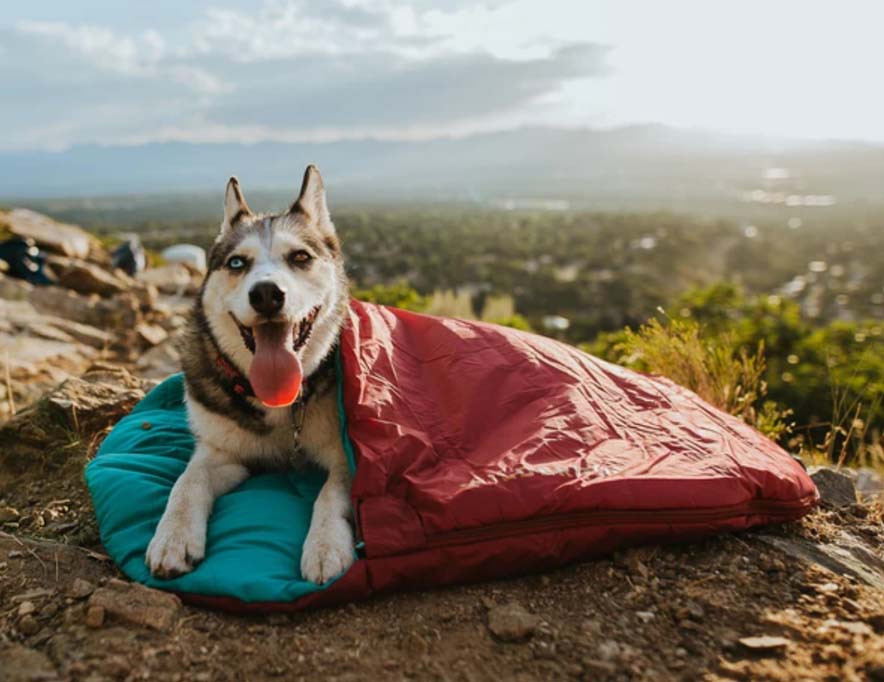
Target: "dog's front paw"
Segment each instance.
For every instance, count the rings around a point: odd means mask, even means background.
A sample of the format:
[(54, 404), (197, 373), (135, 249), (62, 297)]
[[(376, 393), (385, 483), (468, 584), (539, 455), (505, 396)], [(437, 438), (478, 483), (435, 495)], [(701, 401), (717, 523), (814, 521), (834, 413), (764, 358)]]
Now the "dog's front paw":
[(310, 529), (304, 544), (301, 562), (301, 573), (305, 579), (318, 584), (323, 584), (347, 570), (354, 562), (353, 536), (349, 523), (343, 517), (337, 517)]
[(162, 579), (170, 579), (189, 572), (203, 559), (205, 552), (205, 529), (192, 521), (169, 522), (164, 518), (160, 523), (148, 547), (146, 554), (146, 563), (152, 575)]

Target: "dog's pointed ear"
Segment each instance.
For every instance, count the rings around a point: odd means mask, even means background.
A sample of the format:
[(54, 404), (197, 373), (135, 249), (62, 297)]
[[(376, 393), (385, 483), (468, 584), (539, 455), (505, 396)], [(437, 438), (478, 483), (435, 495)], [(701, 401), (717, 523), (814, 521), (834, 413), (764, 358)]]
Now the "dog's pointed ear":
[(306, 168), (299, 197), (291, 207), (290, 212), (295, 213), (303, 213), (318, 221), (325, 223), (330, 223), (330, 218), (327, 206), (323, 181), (319, 170), (312, 164)]
[(236, 177), (231, 177), (228, 182), (226, 188), (224, 204), (224, 218), (221, 227), (222, 234), (234, 225), (243, 217), (247, 215), (253, 215), (245, 200)]

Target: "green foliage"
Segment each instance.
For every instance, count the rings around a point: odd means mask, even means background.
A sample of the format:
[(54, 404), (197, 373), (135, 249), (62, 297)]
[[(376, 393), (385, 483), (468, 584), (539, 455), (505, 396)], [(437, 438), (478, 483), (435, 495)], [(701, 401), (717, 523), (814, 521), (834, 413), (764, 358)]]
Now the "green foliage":
[[(783, 406), (792, 410), (796, 428), (789, 445), (822, 448), (826, 457), (839, 458), (846, 442), (880, 443), (884, 421), (884, 209), (875, 205), (842, 204), (830, 208), (733, 206), (732, 221), (663, 212), (628, 213), (517, 211), (491, 210), (485, 205), (450, 205), (439, 203), (431, 205), (332, 207), (357, 298), (419, 311), (482, 319), (542, 331), (544, 316), (563, 316), (571, 323), (559, 336), (608, 359), (631, 361), (622, 346), (627, 337), (624, 326), (636, 330), (663, 307), (666, 331), (680, 334), (684, 352), (697, 352), (696, 343), (675, 321), (694, 324), (706, 366), (693, 369), (720, 373), (717, 398), (771, 435), (781, 428)], [(156, 202), (152, 197), (135, 210), (128, 200), (121, 209), (58, 216), (89, 225), (101, 232), (137, 231), (146, 245), (157, 250), (182, 241), (209, 247), (217, 232), (220, 215), (208, 218), (185, 201)], [(768, 393), (749, 391), (751, 371), (761, 342), (764, 350), (762, 378)], [(721, 210), (694, 206), (705, 213), (726, 214)], [(728, 382), (741, 380), (741, 394)]]
[(665, 322), (653, 319), (635, 331), (627, 329), (613, 348), (621, 362), (639, 370), (663, 375), (692, 390), (708, 402), (756, 427), (771, 438), (778, 439), (787, 434), (791, 428), (787, 422), (790, 412), (777, 406), (773, 401), (765, 400), (767, 387), (763, 378), (765, 371), (764, 344), (760, 341), (753, 353), (737, 345), (731, 334), (704, 336), (699, 324), (691, 320), (670, 319)]
[[(749, 296), (732, 284), (718, 284), (686, 293), (671, 307), (667, 325), (654, 320), (637, 332), (627, 330), (599, 335), (593, 343), (582, 346), (590, 353), (640, 368), (649, 367), (645, 354), (664, 369), (653, 369), (693, 388), (697, 381), (688, 371), (696, 359), (696, 342), (703, 342), (714, 376), (719, 372), (722, 356), (752, 355), (748, 349), (764, 348), (763, 379), (771, 408), (755, 403), (757, 427), (772, 435), (777, 430), (782, 406), (788, 406), (796, 425), (794, 438), (789, 442), (795, 447), (821, 447), (838, 459), (846, 441), (857, 438), (856, 419), (861, 419), (864, 442), (879, 443), (884, 425), (884, 325), (875, 321), (859, 322), (835, 321), (820, 327), (803, 318), (796, 303), (773, 296)], [(720, 397), (711, 401), (721, 405)], [(726, 374), (723, 383), (731, 380)], [(688, 369), (678, 366), (687, 363)]]
[(513, 328), (518, 330), (530, 332), (534, 331), (531, 325), (526, 318), (518, 314), (514, 314), (504, 318), (493, 318), (486, 321), (503, 326)]
[[(452, 291), (435, 291), (431, 297), (422, 296), (406, 283), (400, 281), (390, 285), (378, 285), (365, 289), (355, 289), (352, 296), (363, 301), (391, 306), (416, 312), (428, 312), (432, 314), (451, 315), (469, 319), (474, 317), (469, 306), (469, 296), (459, 295)], [(501, 301), (497, 300), (497, 305), (486, 306), (482, 318), (484, 321), (525, 331), (533, 331), (532, 326), (525, 317), (513, 311), (511, 301), (506, 305), (500, 305)], [(458, 316), (457, 311), (449, 310), (452, 306), (463, 308)], [(492, 314), (496, 311), (503, 311), (503, 316), (497, 318)], [(484, 313), (491, 311), (491, 315), (487, 317)]]
[[(743, 206), (736, 221), (718, 220), (666, 212), (630, 213), (521, 211), (494, 210), (479, 204), (468, 206), (438, 203), (431, 205), (332, 207), (354, 286), (362, 290), (403, 282), (425, 297), (436, 291), (472, 290), (479, 305), (483, 296), (512, 296), (516, 311), (538, 330), (545, 315), (560, 315), (571, 323), (563, 338), (576, 344), (625, 326), (638, 327), (662, 305), (678, 317), (679, 309), (671, 304), (685, 291), (702, 290), (719, 281), (740, 281), (750, 297), (774, 293), (789, 285), (790, 294), (801, 305), (803, 318), (816, 325), (835, 319), (884, 319), (884, 209), (872, 206), (840, 206), (829, 209), (764, 210)], [(100, 232), (137, 231), (147, 247), (159, 250), (173, 243), (186, 242), (208, 247), (217, 234), (220, 216), (197, 218), (198, 211), (181, 197), (162, 202), (126, 203), (123, 214), (100, 202), (88, 213), (58, 213), (61, 218), (88, 224)], [(708, 309), (726, 302), (714, 299), (688, 302)], [(786, 225), (794, 217), (801, 220), (798, 230)], [(755, 229), (749, 238), (744, 228), (750, 221)], [(715, 295), (727, 295), (726, 287)]]
[(367, 302), (390, 306), (417, 312), (423, 312), (427, 306), (427, 299), (405, 283), (400, 281), (390, 285), (378, 284), (366, 289), (357, 289), (352, 292), (355, 299)]

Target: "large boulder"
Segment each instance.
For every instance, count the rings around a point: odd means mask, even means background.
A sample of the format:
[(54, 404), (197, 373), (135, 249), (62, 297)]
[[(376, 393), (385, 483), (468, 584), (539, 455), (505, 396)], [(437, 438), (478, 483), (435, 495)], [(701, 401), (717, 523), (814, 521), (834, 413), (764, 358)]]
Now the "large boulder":
[(204, 275), (195, 267), (185, 263), (173, 263), (155, 268), (148, 269), (136, 275), (139, 281), (155, 286), (161, 293), (180, 296), (185, 295), (192, 296), (198, 292)]
[(130, 288), (129, 283), (119, 276), (92, 263), (79, 259), (56, 256), (52, 256), (48, 262), (57, 279), (59, 285), (83, 294), (96, 294), (107, 297), (125, 291)]
[(36, 336), (41, 338), (72, 343), (81, 343), (99, 350), (106, 348), (114, 342), (114, 335), (108, 332), (77, 321), (39, 312), (29, 301), (12, 299), (8, 300), (0, 298), (0, 332), (15, 333), (22, 336)]
[(160, 255), (166, 263), (183, 263), (191, 266), (200, 273), (205, 274), (207, 270), (207, 259), (205, 250), (201, 247), (190, 244), (176, 244), (165, 249)]
[(44, 392), (70, 376), (81, 374), (101, 352), (111, 347), (116, 341), (116, 335), (83, 323), (39, 312), (27, 299), (0, 299), (0, 346), (7, 355), (3, 356), (4, 370), (7, 374), (0, 397), (0, 417), (4, 417), (38, 399)]
[(80, 378), (74, 377), (67, 379), (33, 405), (22, 410), (0, 427), (0, 480), (18, 475), (32, 468), (50, 469), (64, 465), (78, 451), (71, 445), (87, 443), (130, 411), (144, 396), (148, 385), (120, 367), (96, 362)]
[(814, 467), (809, 470), (812, 479), (818, 490), (822, 504), (829, 507), (839, 508), (848, 507), (857, 502), (857, 496), (853, 477), (846, 472), (832, 467)]
[(54, 328), (66, 334), (75, 340), (90, 347), (100, 350), (108, 348), (114, 341), (114, 335), (106, 331), (98, 329), (92, 326), (80, 323), (75, 321), (53, 316), (44, 316), (45, 321)]
[(181, 370), (181, 360), (178, 348), (179, 338), (177, 334), (162, 343), (151, 348), (140, 355), (135, 363), (139, 375), (147, 379), (163, 380), (170, 375)]
[(141, 304), (139, 298), (134, 292), (125, 291), (109, 298), (101, 298), (97, 296), (84, 296), (70, 290), (53, 286), (34, 287), (28, 296), (28, 301), (39, 311), (84, 323), (103, 330), (132, 329), (139, 323)]
[(32, 238), (39, 246), (49, 251), (70, 257), (83, 259), (87, 258), (92, 250), (99, 250), (97, 242), (91, 235), (78, 226), (58, 222), (44, 215), (28, 209), (16, 208), (11, 211), (0, 214), (0, 224), (4, 225), (9, 232), (19, 236)]

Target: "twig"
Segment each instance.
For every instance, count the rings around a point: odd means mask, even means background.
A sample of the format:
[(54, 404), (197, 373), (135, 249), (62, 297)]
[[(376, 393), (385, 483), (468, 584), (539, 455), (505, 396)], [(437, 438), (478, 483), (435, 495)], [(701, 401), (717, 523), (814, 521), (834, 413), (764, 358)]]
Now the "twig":
[(8, 401), (10, 408), (10, 412), (13, 417), (16, 413), (16, 409), (12, 387), (11, 379), (10, 360), (9, 352), (6, 350), (5, 357), (5, 379), (7, 391)]
[(24, 543), (17, 537), (13, 535), (7, 535), (10, 537), (22, 547), (26, 551), (34, 557), (42, 567), (44, 574), (47, 572), (46, 566), (42, 559), (37, 555), (35, 551), (29, 547)]
[(78, 436), (81, 435), (80, 426), (77, 411), (76, 404), (72, 403), (71, 408), (72, 417), (74, 425), (74, 429)]
[(846, 459), (851, 437), (858, 422), (862, 406), (860, 403), (857, 407), (856, 412), (844, 439), (841, 452), (837, 464), (837, 470), (841, 469)]

